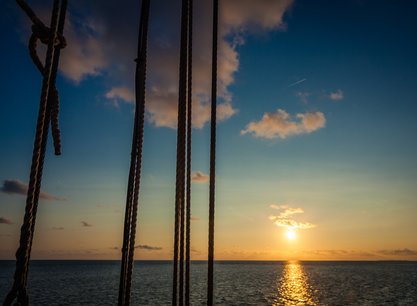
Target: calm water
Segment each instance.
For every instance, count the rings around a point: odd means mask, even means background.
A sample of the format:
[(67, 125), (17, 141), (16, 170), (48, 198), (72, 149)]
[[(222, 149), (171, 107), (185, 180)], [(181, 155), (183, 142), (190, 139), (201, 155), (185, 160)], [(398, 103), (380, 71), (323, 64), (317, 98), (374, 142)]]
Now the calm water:
[[(215, 286), (216, 304), (221, 305), (413, 305), (417, 305), (417, 262), (217, 262), (215, 266)], [(117, 293), (119, 274), (119, 261), (34, 261), (31, 265), (29, 288), (32, 305), (115, 305), (117, 301)], [(136, 262), (132, 295), (133, 305), (170, 305), (171, 277), (172, 266), (170, 262)], [(191, 301), (193, 305), (203, 305), (205, 300), (206, 262), (194, 262), (191, 267), (192, 278)], [(10, 287), (14, 266), (13, 261), (0, 261), (0, 296), (2, 300)]]

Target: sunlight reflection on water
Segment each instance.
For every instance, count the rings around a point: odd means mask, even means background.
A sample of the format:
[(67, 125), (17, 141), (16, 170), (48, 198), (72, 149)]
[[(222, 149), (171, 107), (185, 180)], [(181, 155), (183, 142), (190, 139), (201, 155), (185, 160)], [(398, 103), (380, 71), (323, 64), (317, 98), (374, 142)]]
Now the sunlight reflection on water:
[(308, 278), (306, 274), (303, 269), (302, 265), (299, 262), (293, 261), (286, 263), (281, 277), (278, 282), (278, 294), (276, 302), (274, 305), (317, 305), (314, 299), (313, 291), (309, 283)]

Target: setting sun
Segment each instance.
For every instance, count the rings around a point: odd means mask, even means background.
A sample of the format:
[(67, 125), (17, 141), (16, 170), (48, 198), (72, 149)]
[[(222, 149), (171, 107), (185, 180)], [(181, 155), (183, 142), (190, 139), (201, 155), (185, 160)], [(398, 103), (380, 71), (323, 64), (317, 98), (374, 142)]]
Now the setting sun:
[(291, 229), (289, 229), (285, 234), (288, 240), (295, 240), (297, 236), (296, 235), (295, 231)]

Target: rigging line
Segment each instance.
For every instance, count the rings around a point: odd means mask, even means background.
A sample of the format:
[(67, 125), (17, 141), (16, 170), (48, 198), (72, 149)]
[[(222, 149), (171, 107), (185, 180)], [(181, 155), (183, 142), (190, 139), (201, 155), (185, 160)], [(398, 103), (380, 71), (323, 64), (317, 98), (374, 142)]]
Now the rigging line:
[[(16, 299), (18, 305), (28, 305), (29, 299), (26, 288), (31, 249), (33, 240), (38, 202), (39, 198), (48, 131), (51, 113), (51, 88), (54, 87), (59, 59), (60, 51), (63, 46), (56, 43), (59, 32), (63, 31), (67, 1), (54, 0), (53, 5), (51, 23), (48, 35), (46, 58), (43, 70), (43, 78), (37, 124), (33, 151), (30, 177), (27, 194), (24, 220), (21, 230), (20, 242), (19, 247), (16, 253), (16, 267), (13, 285), (4, 302), (3, 305), (8, 306)], [(34, 23), (41, 23), (29, 6), (22, 0), (18, 0), (17, 2)]]
[(218, 0), (213, 0), (213, 27), (212, 50), (212, 74), (211, 107), (211, 128), (210, 151), (210, 175), (209, 198), (209, 234), (208, 241), (209, 239), (208, 254), (208, 270), (207, 303), (209, 305), (213, 305), (213, 275), (214, 253), (214, 228), (215, 206), (215, 170), (216, 148), (216, 118), (217, 96), (217, 58), (218, 36)]
[(193, 29), (193, 0), (189, 0), (188, 32), (188, 80), (187, 115), (187, 157), (186, 180), (186, 251), (185, 278), (185, 305), (190, 305), (190, 251), (191, 229), (190, 220), (191, 222), (191, 171), (192, 149), (192, 47), (193, 39), (192, 41)]
[(138, 38), (138, 52), (136, 62), (136, 100), (135, 119), (132, 143), (131, 162), (129, 176), (126, 206), (124, 234), (122, 252), (122, 261), (121, 274), (119, 288), (119, 305), (130, 305), (131, 280), (133, 271), (133, 266), (137, 219), (138, 204), (140, 184), (142, 157), (142, 152), (144, 129), (145, 97), (146, 81), (147, 41), (149, 18), (150, 4), (150, 0), (144, 0), (142, 4)]
[[(178, 295), (178, 265), (179, 231), (181, 214), (181, 210), (184, 204), (185, 162), (185, 135), (186, 131), (185, 127), (186, 121), (186, 96), (187, 84), (186, 80), (187, 76), (187, 28), (188, 0), (182, 0), (181, 27), (181, 44), (180, 51), (179, 84), (178, 111), (177, 147), (176, 178), (175, 218), (174, 231), (174, 249), (173, 272), (173, 282), (172, 305), (177, 305)], [(179, 285), (184, 286), (181, 282)]]

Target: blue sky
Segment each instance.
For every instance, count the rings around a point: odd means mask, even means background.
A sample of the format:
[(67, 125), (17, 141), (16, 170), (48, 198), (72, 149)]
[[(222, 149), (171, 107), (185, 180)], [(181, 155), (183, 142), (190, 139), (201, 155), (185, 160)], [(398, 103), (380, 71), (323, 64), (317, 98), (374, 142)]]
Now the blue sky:
[[(219, 259), (417, 259), (416, 233), (417, 129), (415, 114), (417, 109), (416, 6), (412, 1), (302, 1), (229, 1), (222, 8), (219, 74), (220, 117), (224, 119), (218, 124), (216, 254)], [(122, 6), (104, 0), (103, 5), (72, 3), (70, 7), (66, 35), (70, 46), (62, 52), (61, 72), (57, 84), (61, 98), (60, 124), (62, 133), (63, 156), (54, 157), (49, 143), (43, 183), (44, 191), (60, 199), (41, 200), (34, 249), (34, 258), (118, 258), (121, 238), (133, 118), (131, 97), (139, 4)], [(179, 1), (168, 4), (154, 0), (151, 19), (148, 109), (144, 148), (143, 181), (139, 218), (138, 244), (155, 246), (162, 249), (138, 251), (138, 258), (170, 258), (172, 243), (176, 139), (175, 122), (179, 20)], [(1, 3), (2, 68), (0, 74), (3, 94), (0, 118), (0, 180), (26, 183), (28, 179), (41, 80), (28, 55), (26, 47), (29, 25), (14, 3)], [(193, 171), (208, 173), (208, 157), (207, 95), (210, 75), (209, 60), (210, 6), (205, 1), (196, 1), (194, 93), (197, 102), (193, 146)], [(0, 224), (1, 235), (0, 258), (11, 258), (17, 245), (20, 224), (24, 209), (24, 195), (7, 192), (4, 186), (0, 195), (0, 217), (7, 221)], [(207, 182), (193, 183), (193, 212), (194, 258), (205, 258), (207, 229)], [(284, 235), (288, 222), (294, 225), (298, 239), (289, 243)], [(47, 10), (36, 0), (34, 6), (43, 16)]]

